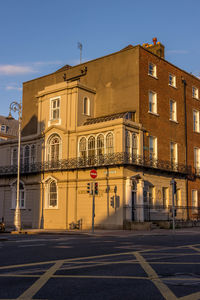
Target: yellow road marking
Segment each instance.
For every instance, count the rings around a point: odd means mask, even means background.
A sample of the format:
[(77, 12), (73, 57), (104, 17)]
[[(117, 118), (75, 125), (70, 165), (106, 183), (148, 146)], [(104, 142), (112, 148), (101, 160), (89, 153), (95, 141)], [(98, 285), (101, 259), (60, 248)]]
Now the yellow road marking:
[(184, 296), (178, 299), (181, 300), (199, 300), (200, 298), (200, 292), (195, 292), (197, 293), (190, 294), (186, 296)]
[(188, 247), (198, 252), (200, 252), (200, 248), (196, 248), (195, 246), (190, 246)]
[(46, 273), (41, 276), (36, 282), (21, 295), (16, 299), (32, 299), (32, 298), (45, 284), (52, 276), (62, 265), (64, 261), (65, 260), (58, 260), (53, 266), (48, 269)]
[(174, 294), (161, 280), (157, 274), (153, 269), (147, 262), (138, 252), (135, 252), (133, 253), (140, 264), (151, 280), (161, 293), (165, 299), (170, 300), (174, 300), (178, 298), (174, 295)]

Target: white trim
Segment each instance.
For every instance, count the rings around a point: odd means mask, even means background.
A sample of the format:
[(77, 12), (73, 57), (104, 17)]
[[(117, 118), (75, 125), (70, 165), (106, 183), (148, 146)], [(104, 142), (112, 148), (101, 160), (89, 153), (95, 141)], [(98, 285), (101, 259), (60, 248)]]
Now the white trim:
[[(57, 209), (59, 208), (58, 201), (59, 201), (58, 188), (58, 184), (57, 179), (51, 176), (49, 176), (42, 182), (44, 183), (45, 193), (45, 202), (44, 209), (48, 209), (52, 210)], [(56, 187), (57, 197), (56, 201), (57, 205), (54, 207), (50, 206), (49, 203), (49, 199), (50, 201), (49, 196), (50, 196), (49, 189), (50, 183), (54, 181), (56, 183)]]

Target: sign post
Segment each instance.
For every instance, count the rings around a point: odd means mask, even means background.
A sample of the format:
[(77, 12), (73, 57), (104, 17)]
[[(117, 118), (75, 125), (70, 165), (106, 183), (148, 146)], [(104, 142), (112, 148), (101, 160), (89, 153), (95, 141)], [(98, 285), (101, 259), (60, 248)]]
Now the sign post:
[[(92, 203), (92, 233), (94, 233), (94, 226), (95, 210), (95, 183), (93, 182), (91, 183), (92, 187), (92, 194), (93, 198)], [(95, 179), (97, 176), (97, 171), (94, 169), (93, 169), (90, 171), (90, 175), (92, 179)]]

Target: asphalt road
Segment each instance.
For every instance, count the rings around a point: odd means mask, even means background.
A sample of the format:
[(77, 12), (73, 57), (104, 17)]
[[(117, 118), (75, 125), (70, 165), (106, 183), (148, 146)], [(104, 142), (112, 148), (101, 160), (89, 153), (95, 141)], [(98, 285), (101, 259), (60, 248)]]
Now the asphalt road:
[(0, 234), (0, 299), (105, 299), (132, 299), (143, 300), (150, 299), (154, 300), (161, 299), (174, 299), (189, 300), (200, 299), (200, 232), (171, 235), (162, 233), (157, 235), (129, 234), (118, 234), (73, 235), (20, 235)]

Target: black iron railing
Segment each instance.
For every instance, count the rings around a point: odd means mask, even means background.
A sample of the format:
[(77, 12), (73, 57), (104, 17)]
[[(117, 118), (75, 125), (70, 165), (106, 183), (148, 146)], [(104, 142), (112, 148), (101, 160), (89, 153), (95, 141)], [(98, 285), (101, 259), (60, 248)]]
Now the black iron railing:
[[(77, 158), (66, 159), (55, 161), (42, 162), (38, 162), (27, 164), (21, 164), (20, 169), (20, 174), (28, 174), (45, 172), (50, 171), (63, 171), (95, 167), (112, 166), (132, 165), (140, 167), (155, 169), (183, 174), (191, 174), (191, 167), (186, 165), (177, 163), (173, 165), (170, 161), (166, 161), (157, 159), (152, 159), (138, 155), (130, 155), (125, 152), (120, 153), (116, 153), (96, 156)], [(0, 167), (0, 176), (16, 174), (17, 172), (17, 165), (13, 165), (11, 166), (4, 166)]]

